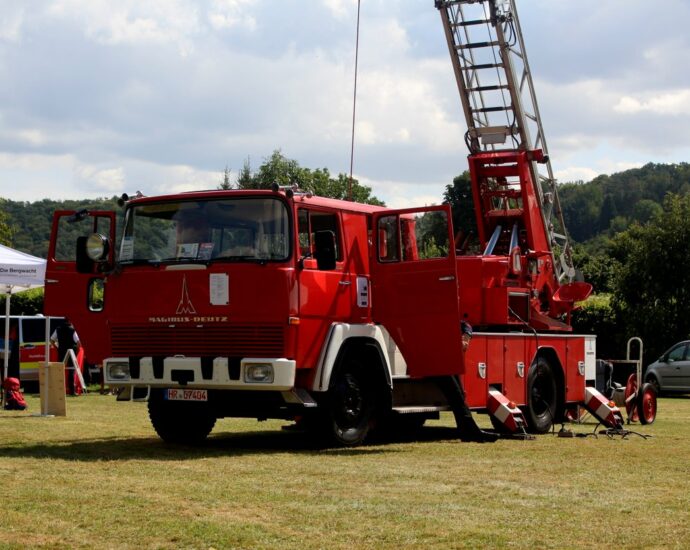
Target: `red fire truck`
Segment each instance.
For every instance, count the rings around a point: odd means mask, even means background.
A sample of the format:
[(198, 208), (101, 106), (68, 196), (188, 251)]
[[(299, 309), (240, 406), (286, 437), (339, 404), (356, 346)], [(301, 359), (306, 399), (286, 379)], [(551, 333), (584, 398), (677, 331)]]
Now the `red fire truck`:
[[(445, 410), (462, 408), (490, 413), (498, 430), (546, 432), (572, 407), (589, 401), (595, 374), (595, 337), (571, 334), (570, 315), (576, 303), (590, 294), (591, 286), (573, 280), (575, 274), (513, 0), (437, 1), (468, 125), (467, 140), (479, 252), (468, 253), (448, 205), (398, 210), (312, 196), (294, 189), (210, 191), (151, 197), (124, 197), (124, 227), (117, 252), (114, 212), (56, 212), (46, 274), (46, 314), (70, 317), (93, 361), (103, 362), (105, 382), (120, 389), (119, 399), (147, 400), (153, 428), (167, 442), (199, 442), (210, 433), (218, 417), (302, 419), (340, 445), (362, 443), (373, 426), (387, 426), (397, 421), (416, 426)], [(469, 349), (462, 351), (461, 321), (475, 328)], [(616, 412), (602, 399), (606, 414)]]

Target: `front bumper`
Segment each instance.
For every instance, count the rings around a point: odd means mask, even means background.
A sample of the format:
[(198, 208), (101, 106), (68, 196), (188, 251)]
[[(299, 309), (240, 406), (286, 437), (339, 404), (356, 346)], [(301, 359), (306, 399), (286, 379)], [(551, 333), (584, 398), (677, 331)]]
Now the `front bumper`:
[[(106, 384), (118, 387), (141, 386), (173, 388), (177, 387), (192, 388), (270, 391), (287, 391), (294, 388), (296, 371), (296, 361), (283, 358), (242, 358), (238, 369), (231, 367), (227, 358), (218, 357), (204, 365), (202, 359), (197, 357), (169, 357), (163, 358), (143, 357), (136, 361), (136, 365), (130, 362), (130, 358), (107, 358), (103, 364), (104, 380)], [(256, 371), (255, 365), (269, 365), (272, 369), (273, 376), (260, 380), (251, 379), (251, 373)]]

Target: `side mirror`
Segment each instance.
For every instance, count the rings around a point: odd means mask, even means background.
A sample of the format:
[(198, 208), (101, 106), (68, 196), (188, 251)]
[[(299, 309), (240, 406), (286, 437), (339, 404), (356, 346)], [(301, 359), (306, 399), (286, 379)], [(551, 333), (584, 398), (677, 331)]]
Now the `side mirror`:
[(98, 233), (93, 233), (87, 237), (83, 236), (78, 237), (76, 243), (76, 268), (78, 273), (93, 273), (95, 264), (99, 266), (99, 271), (106, 271), (108, 267), (107, 264), (111, 246), (108, 238)]
[(333, 270), (336, 266), (336, 242), (334, 232), (329, 230), (323, 230), (315, 232), (315, 249), (314, 256), (317, 261), (317, 268), (320, 270)]

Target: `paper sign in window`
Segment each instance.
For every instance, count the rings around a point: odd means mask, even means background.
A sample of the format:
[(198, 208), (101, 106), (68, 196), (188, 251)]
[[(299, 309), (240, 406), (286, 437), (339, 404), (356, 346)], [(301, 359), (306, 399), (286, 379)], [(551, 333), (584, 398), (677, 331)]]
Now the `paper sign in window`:
[(209, 280), (210, 288), (210, 299), (211, 305), (229, 305), (229, 276), (224, 273), (212, 273)]

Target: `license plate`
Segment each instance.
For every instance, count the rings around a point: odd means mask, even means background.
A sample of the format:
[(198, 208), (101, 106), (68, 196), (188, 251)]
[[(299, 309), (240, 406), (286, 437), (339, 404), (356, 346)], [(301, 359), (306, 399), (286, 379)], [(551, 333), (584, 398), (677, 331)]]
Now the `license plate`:
[(208, 395), (207, 390), (197, 389), (168, 389), (165, 394), (165, 398), (168, 400), (193, 401), (208, 401)]

